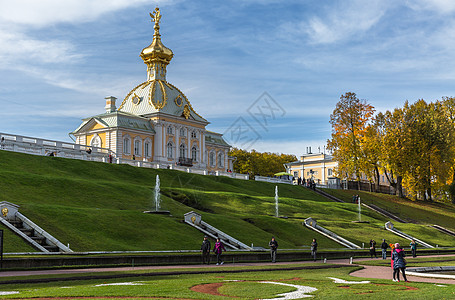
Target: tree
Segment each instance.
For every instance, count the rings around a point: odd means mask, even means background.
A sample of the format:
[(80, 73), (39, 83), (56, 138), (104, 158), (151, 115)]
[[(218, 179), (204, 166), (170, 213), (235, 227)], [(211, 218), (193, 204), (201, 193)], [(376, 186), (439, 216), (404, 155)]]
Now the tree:
[(233, 148), (229, 153), (230, 156), (236, 157), (236, 161), (234, 163), (234, 171), (240, 173), (246, 174), (247, 173), (251, 175), (250, 178), (253, 179), (255, 175), (270, 177), (279, 172), (284, 171), (284, 164), (298, 160), (295, 155), (283, 154), (272, 153), (268, 152), (260, 153), (255, 150), (251, 150), (250, 152), (241, 149)]
[(365, 154), (362, 147), (362, 140), (367, 131), (368, 125), (374, 113), (374, 107), (369, 104), (364, 100), (359, 100), (354, 93), (348, 92), (341, 96), (339, 101), (330, 117), (330, 122), (332, 126), (332, 131), (331, 138), (328, 142), (328, 149), (332, 151), (334, 159), (339, 163), (336, 171), (338, 176), (342, 178), (349, 178), (354, 175), (358, 182), (358, 187), (360, 190), (360, 180), (362, 172), (367, 164)]

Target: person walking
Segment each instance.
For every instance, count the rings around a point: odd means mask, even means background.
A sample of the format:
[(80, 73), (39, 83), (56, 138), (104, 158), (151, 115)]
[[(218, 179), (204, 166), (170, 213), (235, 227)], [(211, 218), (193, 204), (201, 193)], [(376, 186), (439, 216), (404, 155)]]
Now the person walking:
[(414, 258), (416, 257), (416, 249), (418, 244), (417, 243), (414, 239), (412, 239), (410, 245), (413, 259)]
[(217, 240), (213, 249), (213, 251), (217, 256), (217, 261), (216, 265), (221, 265), (224, 263), (221, 258), (222, 252), (226, 250), (223, 244), (218, 237)]
[(269, 246), (271, 250), (271, 257), (272, 263), (275, 263), (276, 261), (276, 256), (278, 245), (277, 241), (276, 241), (275, 237), (272, 237), (271, 241), (269, 242)]
[(210, 258), (211, 244), (209, 240), (208, 241), (208, 236), (204, 236), (204, 238), (201, 246), (202, 258), (202, 263), (205, 264), (205, 263), (208, 264), (210, 263)]
[(395, 250), (394, 250), (392, 255), (393, 263), (393, 281), (396, 282), (400, 282), (400, 276), (399, 274), (401, 269), (403, 276), (403, 277), (406, 283), (408, 281), (406, 277), (405, 271), (406, 267), (406, 263), (404, 250), (400, 247), (399, 243), (396, 243), (395, 246)]
[(372, 259), (374, 255), (375, 258), (377, 258), (377, 257), (375, 249), (376, 242), (372, 239), (371, 239), (369, 244), (370, 246), (370, 255)]
[(313, 240), (311, 244), (311, 256), (312, 256), (314, 261), (316, 261), (317, 249), (318, 245), (316, 240), (314, 237)]
[(384, 238), (383, 241), (381, 245), (382, 255), (382, 259), (384, 259), (384, 261), (387, 257), (387, 250), (389, 247), (389, 246), (386, 242)]

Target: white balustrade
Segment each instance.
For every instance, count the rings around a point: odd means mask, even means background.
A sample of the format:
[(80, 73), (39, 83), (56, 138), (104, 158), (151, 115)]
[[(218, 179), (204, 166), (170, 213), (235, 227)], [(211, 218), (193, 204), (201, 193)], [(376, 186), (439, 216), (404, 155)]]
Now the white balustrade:
[(206, 169), (201, 168), (177, 166), (172, 164), (163, 164), (151, 162), (144, 160), (133, 160), (117, 157), (114, 152), (106, 148), (95, 147), (78, 144), (64, 142), (37, 138), (10, 134), (0, 132), (0, 150), (4, 150), (29, 154), (44, 156), (52, 156), (73, 159), (93, 161), (109, 163), (109, 155), (113, 155), (113, 163), (120, 164), (128, 164), (134, 166), (152, 168), (156, 169), (165, 168), (177, 170), (189, 173), (204, 175), (208, 175), (225, 176), (238, 179), (249, 180), (249, 174), (240, 174), (231, 172), (215, 171), (210, 172)]

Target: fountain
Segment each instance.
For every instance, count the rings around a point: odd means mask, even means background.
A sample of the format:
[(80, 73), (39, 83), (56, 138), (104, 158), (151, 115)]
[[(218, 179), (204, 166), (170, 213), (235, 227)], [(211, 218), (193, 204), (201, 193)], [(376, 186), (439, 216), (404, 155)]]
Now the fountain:
[(361, 201), (360, 197), (357, 197), (358, 209), (358, 219), (357, 221), (353, 221), (351, 222), (358, 223), (369, 223), (369, 221), (362, 221), (361, 218)]
[(155, 205), (155, 210), (156, 212), (159, 211), (160, 205), (160, 182), (159, 175), (157, 175), (156, 178), (156, 183), (154, 191)]
[(170, 214), (170, 211), (160, 210), (160, 201), (161, 203), (160, 194), (160, 180), (159, 175), (156, 175), (156, 182), (154, 190), (154, 198), (155, 210), (145, 211), (144, 212), (144, 213), (161, 214)]
[(361, 222), (361, 201), (359, 196), (358, 199), (358, 214), (359, 220), (357, 221)]
[(275, 217), (279, 217), (279, 212), (278, 199), (279, 201), (278, 192), (278, 188), (276, 185), (275, 190)]

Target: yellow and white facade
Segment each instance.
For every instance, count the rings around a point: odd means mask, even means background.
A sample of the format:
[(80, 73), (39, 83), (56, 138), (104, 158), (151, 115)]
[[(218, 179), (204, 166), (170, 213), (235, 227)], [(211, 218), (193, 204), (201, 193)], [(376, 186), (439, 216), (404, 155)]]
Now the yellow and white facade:
[(226, 143), (221, 134), (205, 130), (209, 122), (196, 112), (183, 92), (166, 80), (166, 68), (173, 56), (173, 52), (162, 44), (159, 25), (161, 17), (158, 7), (151, 15), (154, 26), (153, 42), (147, 47), (143, 49), (140, 55), (147, 67), (147, 80), (139, 84), (128, 93), (117, 110), (116, 105), (116, 97), (106, 97), (105, 113), (84, 119), (82, 124), (72, 133), (76, 139), (76, 143), (96, 147), (109, 148), (116, 157), (154, 162), (159, 164), (180, 165), (205, 169), (209, 171), (225, 171), (233, 169), (233, 158), (228, 156), (230, 145)]
[(295, 179), (299, 178), (306, 180), (310, 179), (311, 180), (318, 184), (326, 185), (330, 179), (334, 179), (335, 175), (334, 171), (338, 164), (336, 161), (334, 161), (332, 156), (327, 154), (321, 153), (317, 153), (315, 154), (308, 154), (301, 156), (299, 160), (286, 164), (286, 168), (288, 173), (292, 174)]

